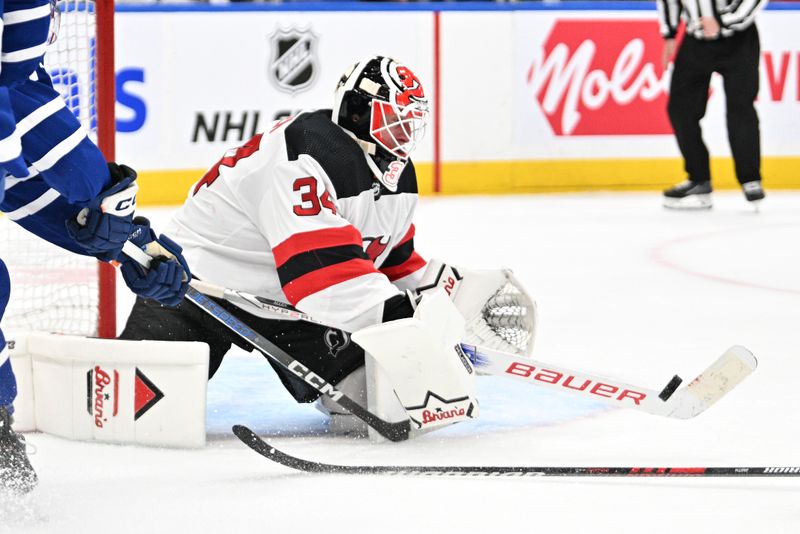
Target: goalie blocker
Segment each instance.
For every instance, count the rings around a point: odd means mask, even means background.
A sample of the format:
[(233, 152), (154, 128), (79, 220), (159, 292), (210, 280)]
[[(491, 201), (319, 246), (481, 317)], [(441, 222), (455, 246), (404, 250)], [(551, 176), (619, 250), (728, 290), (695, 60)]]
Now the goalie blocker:
[[(438, 330), (441, 337), (438, 354), (430, 344), (427, 351), (439, 355), (452, 340), (508, 352), (523, 358), (529, 357), (533, 350), (538, 311), (535, 302), (509, 269), (478, 270), (458, 268), (436, 259), (430, 259), (416, 292), (423, 297), (420, 307), (425, 307), (426, 298), (440, 292), (448, 296), (454, 306), (447, 307), (439, 302), (415, 318), (439, 325), (430, 330), (414, 330), (407, 325), (403, 325), (409, 337), (423, 331), (429, 336)], [(432, 369), (420, 374), (428, 374), (417, 384), (429, 383), (432, 394), (416, 404), (397, 389), (411, 377), (400, 380), (398, 370), (388, 366), (393, 363), (397, 368), (399, 360), (409, 366), (408, 355), (401, 350), (410, 350), (399, 328), (396, 335), (376, 336), (370, 347), (365, 347), (377, 363), (371, 358), (366, 359), (366, 399), (370, 411), (387, 420), (397, 421), (408, 415), (419, 430), (426, 430), (426, 425), (419, 426), (420, 418), (424, 418), (426, 407), (435, 401), (443, 404), (433, 409), (441, 413), (453, 413), (442, 400), (443, 395), (435, 396), (434, 380), (443, 380), (443, 376), (435, 377)], [(454, 317), (445, 318), (457, 310), (461, 318), (460, 335), (455, 335), (455, 329), (446, 333), (442, 325), (457, 321)], [(448, 421), (452, 423), (479, 415), (476, 409), (468, 418), (466, 414)], [(370, 439), (377, 442), (383, 438), (369, 428)], [(434, 365), (420, 353), (418, 359), (428, 365)], [(353, 334), (354, 340), (362, 339), (363, 331)], [(379, 329), (390, 328), (388, 323), (373, 328)], [(458, 346), (459, 359), (466, 358)], [(477, 407), (473, 392), (471, 402)], [(459, 375), (451, 369), (453, 379)], [(436, 313), (441, 314), (440, 318), (430, 317)], [(440, 425), (430, 424), (427, 429)]]

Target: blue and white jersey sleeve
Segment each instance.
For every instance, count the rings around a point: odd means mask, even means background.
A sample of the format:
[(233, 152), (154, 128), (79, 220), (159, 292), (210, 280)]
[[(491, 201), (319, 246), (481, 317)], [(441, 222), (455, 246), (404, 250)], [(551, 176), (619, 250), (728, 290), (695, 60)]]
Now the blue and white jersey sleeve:
[(51, 7), (48, 0), (28, 0), (24, 1), (0, 0), (2, 7), (2, 24), (0, 28), (2, 35), (2, 52), (0, 56), (0, 166), (9, 173), (17, 177), (27, 176), (27, 166), (23, 158), (20, 135), (16, 128), (16, 123), (12, 109), (9, 89), (13, 84), (26, 80), (34, 71), (41, 62), (49, 40), (51, 19)]
[[(51, 33), (51, 7), (48, 0), (0, 0), (2, 7), (2, 63), (0, 67), (0, 167), (4, 157), (14, 152), (14, 139), (18, 143), (25, 172), (19, 173), (7, 167), (0, 171), (5, 178), (2, 190), (5, 194), (0, 207), (10, 218), (38, 235), (63, 247), (75, 250), (64, 226), (66, 214), (78, 211), (108, 186), (110, 178), (105, 159), (100, 151), (90, 139), (73, 113), (65, 104), (61, 95), (53, 86), (43, 66), (43, 59)], [(93, 80), (78, 80), (79, 83), (88, 84)], [(7, 138), (9, 142), (5, 149), (3, 143)]]

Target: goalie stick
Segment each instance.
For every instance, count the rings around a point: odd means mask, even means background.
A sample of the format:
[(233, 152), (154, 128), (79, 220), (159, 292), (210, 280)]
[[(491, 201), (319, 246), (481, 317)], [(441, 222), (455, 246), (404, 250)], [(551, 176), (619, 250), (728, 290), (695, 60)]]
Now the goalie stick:
[[(190, 284), (185, 297), (256, 348), (266, 356), (280, 365), (366, 423), (384, 437), (392, 441), (400, 441), (408, 439), (410, 428), (409, 420), (397, 422), (387, 422), (363, 407), (295, 359), (282, 349), (258, 333), (217, 303), (194, 287), (197, 281), (193, 280)], [(151, 256), (130, 242), (126, 242), (122, 251), (145, 267), (149, 266)]]
[(355, 475), (386, 475), (464, 476), (485, 477), (557, 476), (564, 477), (795, 477), (800, 476), (800, 467), (610, 467), (530, 466), (443, 466), (387, 465), (352, 465), (330, 464), (302, 459), (285, 453), (263, 440), (247, 427), (236, 424), (233, 428), (234, 434), (246, 445), (260, 455), (279, 464), (299, 471), (311, 473)]
[(749, 350), (739, 345), (730, 348), (686, 386), (679, 389), (682, 379), (676, 374), (660, 392), (646, 388), (629, 384), (616, 379), (579, 372), (494, 350), (462, 344), (464, 351), (470, 358), (478, 371), (487, 374), (512, 378), (559, 391), (579, 394), (620, 407), (634, 409), (655, 415), (681, 419), (688, 419), (699, 415), (732, 390), (757, 367), (757, 360)]
[[(626, 383), (616, 379), (584, 372), (577, 372), (555, 365), (488, 348), (462, 344), (462, 348), (480, 374), (506, 377), (524, 381), (530, 384), (605, 402), (618, 407), (634, 409), (655, 415), (683, 419), (695, 417), (710, 407), (733, 389), (757, 368), (757, 359), (743, 346), (734, 346), (730, 348), (686, 386), (679, 389), (683, 381), (679, 376), (675, 375), (662, 390), (658, 391)], [(310, 316), (286, 304), (259, 296), (196, 280), (191, 285), (203, 293), (241, 306), (253, 308), (273, 314), (276, 319), (295, 320), (324, 324)]]
[[(727, 394), (757, 368), (757, 361), (753, 354), (744, 347), (736, 345), (730, 348), (686, 386), (679, 389), (683, 381), (678, 375), (674, 376), (660, 392), (648, 388), (632, 385), (616, 379), (584, 372), (577, 372), (555, 365), (484, 347), (478, 347), (461, 343), (461, 347), (473, 364), (479, 374), (501, 376), (522, 380), (532, 384), (605, 402), (618, 407), (633, 409), (660, 416), (682, 419), (692, 418), (703, 412)], [(299, 320), (319, 324), (323, 323), (287, 304), (262, 297), (196, 280), (190, 282), (196, 293), (216, 297), (247, 308), (253, 308), (273, 314), (276, 319)], [(131, 254), (142, 254), (141, 250), (131, 243)], [(365, 410), (351, 399), (346, 399), (360, 409)], [(395, 424), (381, 420), (386, 426)], [(220, 307), (223, 312), (230, 315), (225, 309)], [(373, 418), (377, 415), (368, 412)], [(286, 355), (292, 361), (297, 362)]]

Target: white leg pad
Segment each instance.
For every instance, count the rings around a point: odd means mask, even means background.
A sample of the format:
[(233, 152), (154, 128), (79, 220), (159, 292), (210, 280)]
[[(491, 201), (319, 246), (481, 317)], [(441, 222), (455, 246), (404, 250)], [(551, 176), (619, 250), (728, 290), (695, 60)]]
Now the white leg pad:
[(16, 337), (17, 347), (14, 362), (29, 360), (32, 379), (32, 396), (23, 380), (23, 394), (15, 405), (29, 430), (32, 403), (35, 429), (67, 439), (177, 447), (203, 447), (205, 443), (206, 390), (208, 375), (208, 344), (195, 342), (133, 341), (37, 333), (28, 335), (23, 343)]

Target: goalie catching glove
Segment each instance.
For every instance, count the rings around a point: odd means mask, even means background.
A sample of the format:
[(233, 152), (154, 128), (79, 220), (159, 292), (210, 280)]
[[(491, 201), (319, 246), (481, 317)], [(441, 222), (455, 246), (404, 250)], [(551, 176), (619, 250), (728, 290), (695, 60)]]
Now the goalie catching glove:
[(133, 219), (134, 230), (129, 237), (131, 242), (146, 252), (152, 259), (148, 268), (144, 267), (137, 261), (122, 253), (119, 258), (121, 274), (129, 288), (140, 297), (155, 300), (167, 306), (173, 307), (180, 303), (187, 291), (191, 275), (188, 265), (182, 255), (182, 248), (168, 237), (162, 234), (158, 239), (150, 226), (149, 220), (143, 217), (137, 217)]
[(479, 412), (475, 392), (475, 372), (470, 362), (461, 349), (460, 342), (464, 334), (464, 320), (456, 308), (443, 291), (437, 290), (425, 295), (415, 310), (413, 317), (388, 322), (358, 330), (352, 334), (352, 339), (371, 355), (384, 370), (400, 402), (417, 429), (428, 429), (477, 417)]
[(532, 355), (537, 323), (537, 312), (536, 303), (509, 269), (475, 270), (456, 268), (433, 258), (428, 264), (416, 293), (423, 295), (441, 287), (449, 296), (465, 320), (465, 334), (462, 340), (466, 344), (480, 346), (528, 357)]

